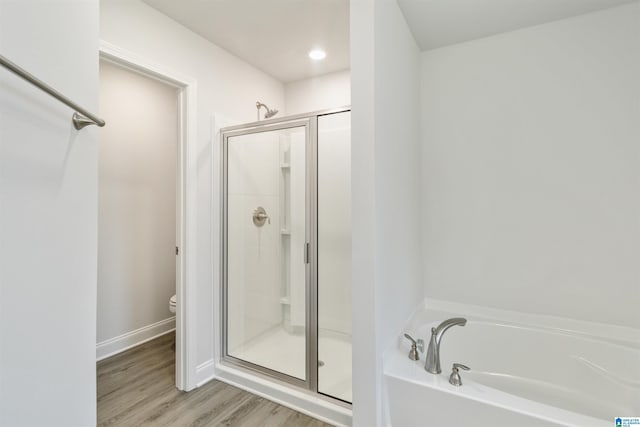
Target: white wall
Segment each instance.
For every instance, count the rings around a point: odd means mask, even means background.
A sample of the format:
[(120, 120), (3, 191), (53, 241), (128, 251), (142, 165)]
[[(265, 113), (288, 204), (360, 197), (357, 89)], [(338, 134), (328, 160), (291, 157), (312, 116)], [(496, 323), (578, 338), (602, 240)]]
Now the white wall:
[[(94, 126), (77, 131), (72, 126), (70, 109), (2, 68), (0, 76), (0, 426), (86, 426), (96, 424), (95, 350), (97, 221), (97, 189), (98, 129)], [(91, 0), (67, 2), (1, 0), (0, 5), (0, 52), (7, 57), (93, 112), (98, 110), (98, 2)]]
[(212, 207), (214, 190), (212, 186), (213, 174), (220, 173), (211, 166), (217, 163), (219, 152), (212, 152), (211, 118), (214, 112), (238, 122), (255, 121), (255, 101), (260, 100), (272, 107), (284, 111), (284, 89), (281, 83), (254, 68), (137, 0), (109, 0), (101, 2), (100, 14), (100, 35), (101, 39), (197, 80), (198, 125), (197, 144), (197, 175), (197, 257), (194, 274), (197, 287), (194, 297), (197, 302), (196, 345), (196, 358), (198, 366), (213, 360), (214, 333), (213, 324), (218, 312), (213, 307), (213, 281), (219, 279), (219, 272), (213, 272), (212, 263), (214, 246), (212, 224)]
[(419, 51), (395, 0), (351, 1), (352, 102), (352, 196), (353, 234), (353, 294), (359, 297), (353, 307), (353, 322), (354, 426), (382, 425), (381, 373), (383, 353), (394, 341), (403, 325), (423, 298), (421, 270), (420, 157), (419, 116)]
[(290, 115), (347, 106), (351, 104), (351, 93), (350, 89), (351, 83), (350, 70), (346, 70), (285, 84), (284, 89), (286, 110), (286, 114)]
[(172, 86), (101, 60), (100, 65), (100, 114), (110, 125), (101, 131), (99, 157), (98, 282), (97, 330), (98, 357), (117, 351), (175, 327), (174, 317), (169, 310), (169, 298), (176, 293), (176, 200), (178, 149), (178, 90)]
[(640, 79), (640, 2), (620, 7), (422, 53), (422, 133), (423, 141), (424, 257), (425, 291), (428, 297), (513, 310), (640, 327), (638, 282), (640, 247), (640, 202), (637, 195), (640, 178)]

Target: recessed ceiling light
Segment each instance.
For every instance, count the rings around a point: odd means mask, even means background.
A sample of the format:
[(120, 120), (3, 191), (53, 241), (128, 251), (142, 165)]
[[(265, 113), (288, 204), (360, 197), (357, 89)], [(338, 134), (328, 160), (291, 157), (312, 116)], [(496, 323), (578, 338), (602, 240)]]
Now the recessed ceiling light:
[(311, 50), (308, 54), (309, 58), (313, 59), (314, 60), (321, 60), (325, 58), (326, 56), (326, 52), (320, 49), (313, 49), (315, 50)]

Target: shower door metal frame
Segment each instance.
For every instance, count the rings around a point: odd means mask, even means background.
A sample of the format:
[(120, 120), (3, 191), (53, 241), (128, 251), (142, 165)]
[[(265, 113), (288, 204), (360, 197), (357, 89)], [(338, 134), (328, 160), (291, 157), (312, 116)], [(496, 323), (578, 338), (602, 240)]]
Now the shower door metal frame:
[[(351, 408), (351, 403), (318, 391), (318, 219), (318, 117), (352, 111), (350, 106), (336, 108), (316, 111), (306, 113), (230, 126), (220, 129), (222, 158), (221, 179), (221, 216), (222, 220), (221, 265), (221, 323), (222, 331), (220, 338), (221, 353), (219, 362), (296, 386), (316, 397), (345, 408)], [(227, 181), (227, 146), (229, 137), (263, 132), (267, 131), (297, 127), (306, 124), (307, 155), (306, 188), (307, 219), (306, 230), (309, 244), (309, 262), (306, 269), (306, 289), (307, 295), (306, 318), (306, 381), (248, 362), (229, 356), (227, 346), (228, 311), (227, 300), (227, 243), (228, 235), (227, 208), (228, 204)]]
[[(224, 128), (220, 131), (222, 142), (222, 210), (221, 214), (222, 222), (222, 279), (221, 294), (222, 312), (221, 357), (223, 362), (259, 373), (276, 379), (317, 393), (318, 383), (318, 332), (317, 309), (317, 144), (317, 115), (307, 115), (298, 117), (270, 120), (266, 123), (258, 122)], [(308, 250), (305, 277), (305, 380), (300, 379), (233, 356), (228, 353), (228, 189), (228, 148), (229, 138), (247, 135), (301, 127), (305, 129), (305, 241), (308, 247), (299, 250)]]

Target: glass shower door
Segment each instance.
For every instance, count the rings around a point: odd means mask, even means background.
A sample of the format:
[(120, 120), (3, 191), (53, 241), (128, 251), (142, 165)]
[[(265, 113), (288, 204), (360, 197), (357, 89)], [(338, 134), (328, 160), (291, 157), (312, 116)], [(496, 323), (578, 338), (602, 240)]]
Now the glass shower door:
[(309, 121), (298, 122), (227, 133), (224, 138), (225, 180), (225, 294), (226, 328), (225, 357), (237, 363), (262, 370), (277, 376), (287, 376), (289, 381), (307, 382), (309, 377), (307, 326), (308, 241), (307, 150)]
[(318, 216), (317, 220), (318, 234), (317, 238), (318, 248), (317, 258), (318, 287), (318, 392), (348, 402), (352, 402), (352, 384), (351, 361), (352, 357), (351, 284), (351, 177), (350, 111), (343, 112), (318, 116), (317, 122), (317, 180)]

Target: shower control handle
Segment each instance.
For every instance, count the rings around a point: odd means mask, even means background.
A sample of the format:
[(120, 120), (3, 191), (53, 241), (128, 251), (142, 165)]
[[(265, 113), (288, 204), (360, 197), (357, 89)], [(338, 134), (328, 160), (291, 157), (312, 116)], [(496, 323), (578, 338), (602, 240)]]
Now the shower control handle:
[(255, 209), (254, 208), (252, 219), (255, 226), (260, 227), (264, 226), (265, 222), (267, 222), (267, 220), (270, 225), (271, 223), (270, 218), (266, 211), (263, 207), (260, 206)]
[(264, 220), (266, 219), (270, 225), (270, 217), (267, 215), (263, 213), (259, 213), (254, 216), (259, 220)]

